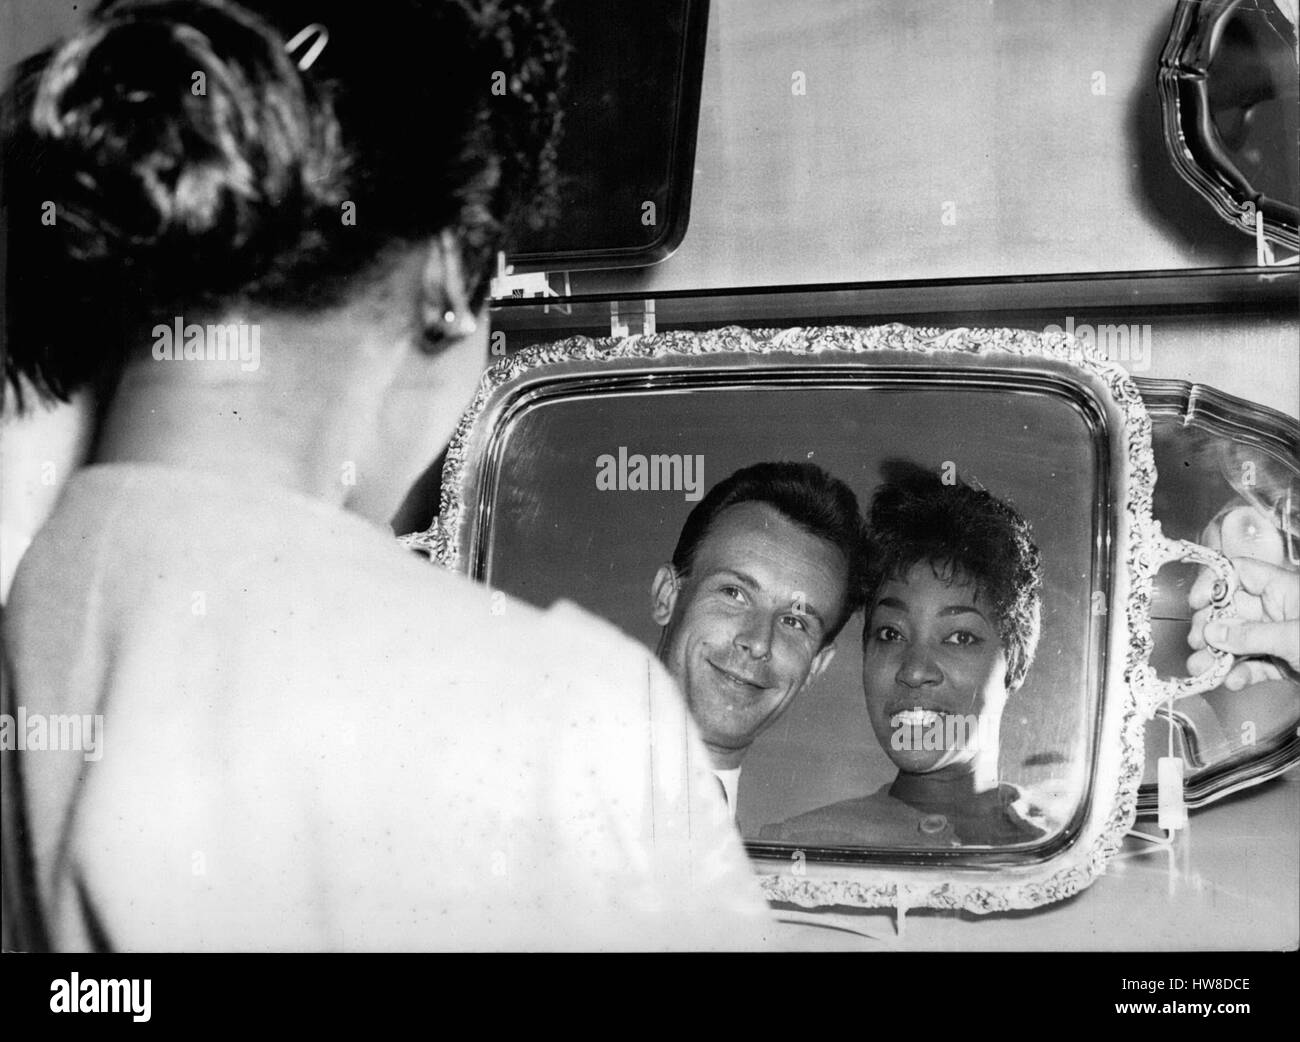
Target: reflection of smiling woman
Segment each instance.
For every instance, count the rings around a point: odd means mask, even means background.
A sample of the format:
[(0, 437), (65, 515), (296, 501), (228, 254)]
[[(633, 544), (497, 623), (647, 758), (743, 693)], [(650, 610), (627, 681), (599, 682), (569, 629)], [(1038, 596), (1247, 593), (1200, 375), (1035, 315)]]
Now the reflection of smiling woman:
[(908, 845), (1011, 844), (1039, 839), (1047, 829), (1015, 786), (998, 781), (1000, 721), (1007, 698), (1025, 679), (1039, 635), (1040, 562), (1026, 522), (1010, 507), (988, 493), (962, 484), (948, 485), (916, 466), (887, 464), (886, 481), (872, 499), (867, 565), (863, 684), (872, 731), (900, 772), (893, 783), (873, 794), (820, 808), (765, 829), (763, 837), (797, 842)]

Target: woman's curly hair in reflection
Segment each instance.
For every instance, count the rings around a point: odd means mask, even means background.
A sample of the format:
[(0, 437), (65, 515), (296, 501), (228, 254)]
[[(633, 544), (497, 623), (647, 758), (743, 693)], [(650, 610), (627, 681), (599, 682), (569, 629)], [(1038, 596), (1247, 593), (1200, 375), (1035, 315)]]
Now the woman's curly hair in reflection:
[[(21, 401), (20, 376), (42, 396), (65, 400), (81, 386), (111, 381), (121, 363), (121, 347), (110, 334), (121, 315), (212, 308), (243, 302), (307, 309), (330, 306), (384, 265), (395, 247), (420, 243), (449, 228), (462, 244), (475, 308), (482, 304), (493, 257), (515, 231), (541, 222), (553, 209), (561, 85), (569, 47), (549, 1), (511, 3), (494, 0), (311, 0), (108, 0), (66, 41), (22, 63), (3, 101), (5, 203), (10, 213), (8, 299), (6, 379)], [(286, 52), (286, 41), (311, 23), (325, 27), (329, 42), (306, 71)]]
[(1042, 569), (1039, 551), (1032, 539), (1031, 527), (1016, 510), (990, 493), (958, 481), (948, 485), (937, 474), (909, 461), (891, 460), (882, 464), (883, 484), (874, 492), (868, 516), (863, 598), (869, 619), (885, 582), (904, 578), (917, 563), (928, 563), (941, 582), (972, 582), (977, 596), (991, 606), (1007, 658), (1006, 688), (1013, 691), (1021, 685), (1032, 663), (1040, 633)]

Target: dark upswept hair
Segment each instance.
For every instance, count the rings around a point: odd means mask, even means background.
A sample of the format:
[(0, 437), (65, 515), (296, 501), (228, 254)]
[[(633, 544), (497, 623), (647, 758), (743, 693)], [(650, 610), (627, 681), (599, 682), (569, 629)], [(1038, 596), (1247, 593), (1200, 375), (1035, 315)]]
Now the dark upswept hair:
[(682, 529), (671, 562), (679, 575), (688, 576), (698, 547), (718, 515), (727, 508), (747, 502), (766, 503), (805, 531), (830, 543), (842, 553), (849, 567), (842, 615), (830, 625), (823, 640), (823, 647), (831, 643), (860, 604), (859, 594), (862, 584), (862, 523), (857, 498), (849, 487), (812, 463), (780, 461), (759, 463), (740, 469), (715, 485), (691, 511)]
[(908, 461), (892, 460), (882, 463), (883, 484), (874, 492), (868, 517), (865, 580), (862, 596), (869, 617), (886, 582), (904, 578), (916, 563), (929, 563), (937, 577), (946, 582), (967, 580), (974, 584), (977, 595), (991, 606), (1007, 658), (1006, 686), (1013, 691), (1021, 685), (1033, 660), (1040, 633), (1042, 569), (1039, 550), (1032, 539), (1031, 527), (1016, 510), (987, 491), (961, 482), (946, 484), (939, 475)]
[[(4, 201), (10, 216), (6, 380), (22, 408), (21, 376), (31, 381), (40, 397), (65, 400), (80, 387), (114, 377), (123, 347), (110, 336), (132, 312), (178, 306), (204, 310), (239, 301), (305, 310), (338, 304), (390, 256), (392, 247), (423, 242), (449, 229), (462, 246), (476, 309), (482, 302), (492, 258), (519, 228), (538, 225), (553, 210), (560, 88), (569, 47), (548, 0), (386, 0), (378, 5), (343, 0), (105, 0), (74, 36), (21, 64), (3, 101)], [(326, 27), (329, 42), (306, 71), (285, 51), (286, 41), (312, 23)], [(348, 202), (356, 221), (342, 221)]]

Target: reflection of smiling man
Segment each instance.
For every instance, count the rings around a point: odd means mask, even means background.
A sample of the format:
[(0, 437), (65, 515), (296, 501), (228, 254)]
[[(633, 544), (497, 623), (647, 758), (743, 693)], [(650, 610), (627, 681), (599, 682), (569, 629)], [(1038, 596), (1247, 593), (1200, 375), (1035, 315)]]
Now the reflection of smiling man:
[(831, 662), (835, 637), (855, 607), (856, 571), (860, 555), (860, 518), (853, 491), (811, 463), (762, 463), (743, 469), (716, 485), (688, 516), (671, 563), (659, 568), (652, 587), (653, 618), (663, 628), (657, 653), (681, 687), (699, 727), (734, 817), (741, 761), (753, 742)]

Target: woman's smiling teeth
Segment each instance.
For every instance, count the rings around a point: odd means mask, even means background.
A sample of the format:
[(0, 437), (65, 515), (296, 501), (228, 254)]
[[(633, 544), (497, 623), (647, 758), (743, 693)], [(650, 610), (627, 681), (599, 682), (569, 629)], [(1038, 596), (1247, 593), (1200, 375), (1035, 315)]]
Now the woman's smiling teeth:
[(928, 728), (936, 724), (941, 724), (944, 715), (940, 712), (919, 707), (915, 707), (897, 712), (890, 717), (890, 726), (896, 729), (905, 727), (918, 728)]

